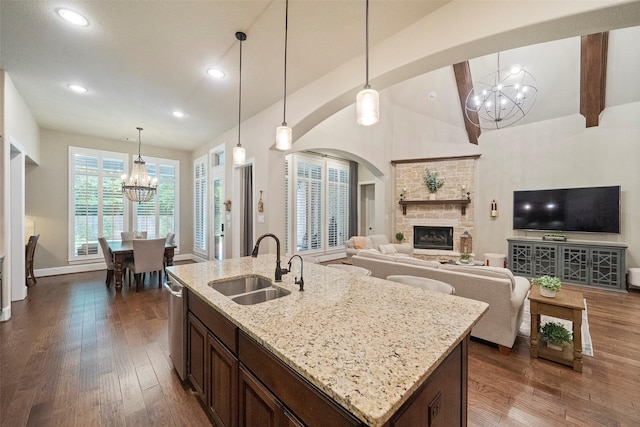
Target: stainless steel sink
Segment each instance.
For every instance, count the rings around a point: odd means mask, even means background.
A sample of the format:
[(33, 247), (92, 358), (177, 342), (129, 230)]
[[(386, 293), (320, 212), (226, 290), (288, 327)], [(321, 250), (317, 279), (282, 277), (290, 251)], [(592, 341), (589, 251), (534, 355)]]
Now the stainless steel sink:
[(285, 290), (276, 288), (269, 288), (244, 294), (232, 298), (232, 301), (242, 305), (252, 305), (271, 300), (284, 296), (289, 295), (290, 291)]
[(264, 277), (255, 275), (243, 277), (230, 280), (212, 283), (209, 286), (226, 296), (230, 296), (242, 294), (270, 287), (272, 284), (270, 280)]

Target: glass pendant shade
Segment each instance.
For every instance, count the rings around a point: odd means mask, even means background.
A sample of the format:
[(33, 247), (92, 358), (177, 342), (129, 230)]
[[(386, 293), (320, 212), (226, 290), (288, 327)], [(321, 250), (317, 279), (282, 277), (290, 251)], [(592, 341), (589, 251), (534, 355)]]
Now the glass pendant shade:
[(292, 130), (290, 127), (283, 125), (276, 128), (276, 148), (283, 151), (291, 149), (292, 145)]
[(379, 121), (379, 94), (375, 89), (366, 88), (359, 92), (356, 99), (356, 106), (357, 124), (365, 126), (373, 125)]
[(233, 147), (233, 164), (237, 165), (241, 165), (245, 164), (246, 160), (246, 152), (244, 147), (240, 146), (237, 146)]

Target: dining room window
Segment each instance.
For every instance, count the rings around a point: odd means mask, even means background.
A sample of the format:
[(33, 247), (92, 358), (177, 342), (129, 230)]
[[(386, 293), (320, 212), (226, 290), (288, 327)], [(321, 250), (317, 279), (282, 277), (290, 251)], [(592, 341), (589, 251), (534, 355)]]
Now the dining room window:
[(69, 261), (79, 261), (103, 258), (99, 251), (98, 237), (102, 236), (110, 240), (119, 239), (122, 232), (128, 216), (128, 209), (121, 191), (122, 174), (126, 173), (127, 154), (102, 151), (76, 147), (69, 147), (69, 228), (68, 257)]
[(129, 202), (122, 193), (122, 176), (128, 173), (130, 159), (128, 154), (76, 147), (69, 147), (69, 245), (68, 258), (70, 262), (90, 261), (103, 258), (99, 248), (98, 237), (104, 237), (108, 240), (120, 240), (122, 231), (147, 231), (147, 238), (165, 237), (169, 233), (175, 233), (178, 242), (179, 207), (179, 161), (167, 159), (145, 157), (145, 161), (149, 175), (158, 179), (157, 193), (151, 201), (142, 203)]
[(178, 200), (179, 178), (179, 161), (159, 158), (145, 157), (148, 174), (152, 179), (157, 177), (158, 183), (156, 194), (149, 202), (135, 203), (133, 222), (136, 231), (147, 231), (147, 238), (155, 238), (166, 237), (168, 233), (175, 233), (177, 242), (179, 218)]

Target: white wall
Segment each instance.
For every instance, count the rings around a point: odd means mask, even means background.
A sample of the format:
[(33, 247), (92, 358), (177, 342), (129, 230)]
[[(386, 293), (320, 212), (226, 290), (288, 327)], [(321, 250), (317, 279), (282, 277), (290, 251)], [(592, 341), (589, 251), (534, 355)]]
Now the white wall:
[[(598, 127), (586, 128), (584, 118), (578, 115), (481, 134), (479, 145), (482, 155), (478, 162), (478, 186), (475, 190), (477, 203), (475, 223), (478, 236), (474, 236), (474, 251), (507, 253), (507, 236), (542, 236), (541, 232), (517, 232), (512, 229), (513, 190), (522, 190), (615, 185), (621, 185), (621, 234), (567, 233), (567, 239), (623, 242), (629, 245), (627, 253), (627, 267), (637, 267), (640, 263), (640, 243), (637, 238), (640, 233), (640, 181), (638, 177), (638, 162), (640, 158), (640, 123), (637, 119), (640, 115), (640, 102), (605, 109)], [(499, 217), (493, 220), (489, 215), (490, 203), (493, 198), (499, 203)]]

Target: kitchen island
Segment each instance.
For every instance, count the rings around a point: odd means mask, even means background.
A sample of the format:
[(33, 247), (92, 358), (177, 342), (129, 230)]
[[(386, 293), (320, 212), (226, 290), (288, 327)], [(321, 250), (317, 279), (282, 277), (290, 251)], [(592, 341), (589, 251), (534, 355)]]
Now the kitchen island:
[(288, 274), (273, 286), (289, 291), (289, 295), (254, 305), (240, 305), (210, 287), (211, 283), (248, 275), (259, 275), (273, 280), (276, 256), (269, 254), (253, 258), (249, 257), (168, 267), (169, 276), (187, 288), (188, 309), (187, 358), (189, 379), (217, 423), (228, 425), (255, 425), (259, 413), (269, 413), (269, 423), (276, 425), (330, 425), (410, 425), (426, 416), (429, 425), (444, 425), (452, 420), (461, 425), (466, 424), (467, 346), (469, 332), (488, 307), (486, 303), (427, 291), (371, 277), (354, 275), (335, 269), (313, 264), (304, 264), (305, 291), (300, 292), (294, 281), (295, 273)]

